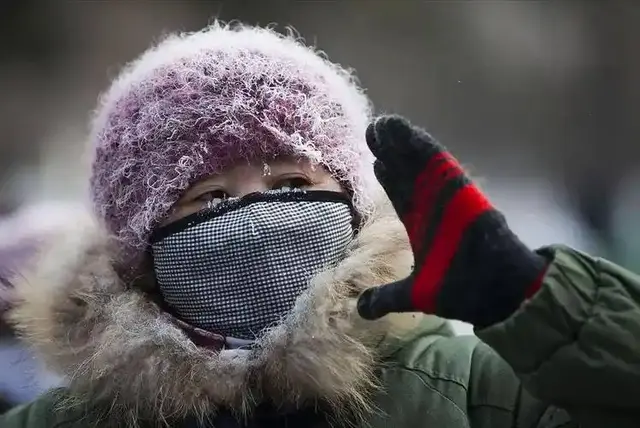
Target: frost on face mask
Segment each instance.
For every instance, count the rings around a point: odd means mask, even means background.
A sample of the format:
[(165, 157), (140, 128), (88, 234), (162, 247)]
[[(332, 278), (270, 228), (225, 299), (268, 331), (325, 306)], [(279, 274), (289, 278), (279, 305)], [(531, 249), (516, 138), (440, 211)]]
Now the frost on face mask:
[(289, 193), (306, 193), (307, 191), (308, 190), (292, 187), (280, 187), (282, 188), (272, 189), (262, 193), (268, 194)]

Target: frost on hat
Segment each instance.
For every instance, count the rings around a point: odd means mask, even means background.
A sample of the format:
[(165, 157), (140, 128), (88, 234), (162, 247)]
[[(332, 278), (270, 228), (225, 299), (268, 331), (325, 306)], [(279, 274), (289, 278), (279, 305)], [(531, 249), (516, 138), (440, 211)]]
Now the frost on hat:
[(349, 72), (328, 60), (290, 35), (282, 35), (268, 29), (217, 23), (199, 32), (171, 36), (128, 65), (103, 96), (93, 122), (92, 137), (95, 151), (92, 168), (91, 191), (97, 213), (125, 249), (139, 251), (146, 247), (150, 232), (191, 184), (240, 160), (263, 159), (282, 154), (306, 157), (322, 164), (353, 192), (355, 206), (364, 213), (371, 208), (371, 195), (377, 185), (372, 170), (372, 158), (364, 139), (365, 130), (371, 116), (370, 103)]

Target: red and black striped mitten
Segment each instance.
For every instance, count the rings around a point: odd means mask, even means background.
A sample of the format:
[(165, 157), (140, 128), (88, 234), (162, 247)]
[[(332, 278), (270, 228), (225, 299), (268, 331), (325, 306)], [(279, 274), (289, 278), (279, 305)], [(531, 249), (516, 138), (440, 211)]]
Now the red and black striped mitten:
[(376, 319), (389, 313), (418, 311), (467, 322), (481, 328), (506, 319), (530, 296), (538, 290), (549, 262), (545, 258), (528, 249), (509, 228), (504, 217), (470, 179), (453, 156), (426, 132), (398, 116), (383, 116), (369, 126), (366, 135), (368, 145), (377, 160), (374, 165), (376, 177), (384, 188), (407, 231), (415, 258), (413, 273), (405, 279), (365, 291), (360, 297), (358, 307), (360, 315), (367, 319)]

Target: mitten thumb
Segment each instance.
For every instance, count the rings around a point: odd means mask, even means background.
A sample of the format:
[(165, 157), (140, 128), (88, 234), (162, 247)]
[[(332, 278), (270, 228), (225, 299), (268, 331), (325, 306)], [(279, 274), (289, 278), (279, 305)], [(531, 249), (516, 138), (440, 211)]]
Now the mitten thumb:
[(393, 312), (412, 312), (417, 310), (412, 304), (411, 297), (413, 278), (413, 274), (407, 278), (384, 285), (365, 290), (360, 296), (357, 304), (359, 315), (363, 318), (369, 320), (375, 320)]

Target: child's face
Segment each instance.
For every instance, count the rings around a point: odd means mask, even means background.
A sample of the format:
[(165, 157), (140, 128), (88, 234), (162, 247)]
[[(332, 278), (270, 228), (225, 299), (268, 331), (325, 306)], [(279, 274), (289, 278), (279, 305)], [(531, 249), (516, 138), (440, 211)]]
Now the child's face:
[(175, 204), (170, 214), (163, 223), (165, 225), (232, 197), (240, 197), (255, 192), (263, 192), (268, 190), (294, 188), (309, 190), (323, 190), (343, 192), (343, 188), (330, 174), (324, 167), (312, 165), (308, 160), (299, 160), (288, 158), (282, 158), (265, 163), (240, 164), (228, 169), (223, 173), (199, 181), (183, 194), (179, 201)]

